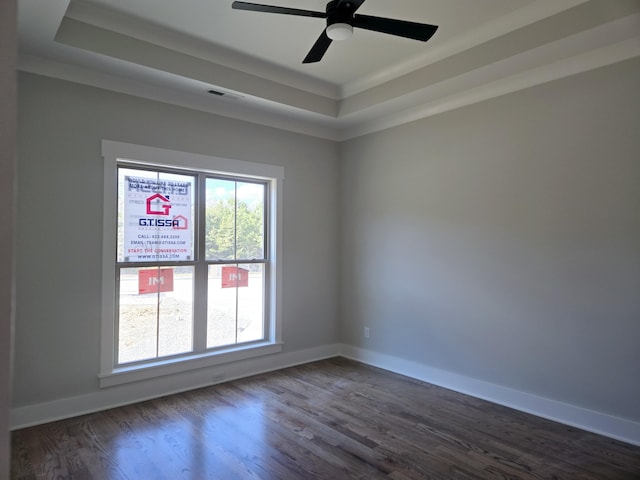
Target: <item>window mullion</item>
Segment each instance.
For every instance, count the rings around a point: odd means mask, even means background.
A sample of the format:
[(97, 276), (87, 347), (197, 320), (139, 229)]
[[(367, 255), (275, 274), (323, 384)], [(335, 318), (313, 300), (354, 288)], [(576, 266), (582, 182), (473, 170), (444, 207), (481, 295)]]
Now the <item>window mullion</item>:
[[(234, 230), (233, 234), (234, 252), (234, 257), (237, 262), (238, 254), (237, 234), (238, 212), (238, 185), (236, 181), (234, 184)], [(238, 287), (236, 284), (235, 291), (235, 322), (234, 329), (235, 343), (238, 344), (238, 327), (239, 329), (238, 320)], [(239, 264), (235, 263), (236, 270), (239, 266)]]
[(195, 219), (196, 217), (196, 259), (194, 284), (194, 313), (193, 344), (194, 352), (198, 353), (206, 350), (207, 329), (208, 267), (206, 260), (206, 177), (201, 174), (198, 175)]

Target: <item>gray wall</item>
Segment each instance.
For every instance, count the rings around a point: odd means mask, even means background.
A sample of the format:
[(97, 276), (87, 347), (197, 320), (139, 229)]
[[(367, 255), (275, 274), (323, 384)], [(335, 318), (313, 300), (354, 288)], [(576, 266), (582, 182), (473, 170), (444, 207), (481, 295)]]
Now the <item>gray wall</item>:
[[(346, 343), (447, 371), (639, 422), (640, 416), (640, 156), (639, 59), (557, 81), (344, 143), (342, 147), (342, 337)], [(370, 326), (371, 339), (363, 339), (363, 326)]]
[(15, 71), (17, 46), (16, 31), (16, 0), (0, 1), (0, 204), (2, 208), (2, 226), (0, 230), (0, 478), (9, 478), (9, 460), (10, 454), (9, 429), (10, 384), (11, 370), (11, 336), (12, 316), (13, 250), (14, 230), (13, 226), (14, 210), (14, 176), (16, 145), (16, 84)]
[[(640, 111), (636, 99), (640, 78), (640, 61), (635, 59), (339, 144), (61, 81), (25, 74), (20, 81), (18, 245), (15, 389), (14, 407), (98, 392), (102, 173), (101, 138), (285, 166), (284, 321), (285, 353), (340, 342), (627, 419), (640, 421), (636, 398), (640, 398), (640, 194)], [(371, 328), (371, 339), (363, 339), (363, 326)]]
[(23, 73), (19, 85), (19, 121), (17, 295), (15, 377), (13, 405), (17, 407), (98, 392), (101, 275), (103, 163), (100, 140), (105, 139), (285, 166), (284, 200), (283, 331), (285, 353), (334, 343), (338, 335), (338, 294), (334, 264), (326, 260), (337, 258), (338, 226), (334, 215), (338, 210), (338, 148), (334, 143), (80, 85)]

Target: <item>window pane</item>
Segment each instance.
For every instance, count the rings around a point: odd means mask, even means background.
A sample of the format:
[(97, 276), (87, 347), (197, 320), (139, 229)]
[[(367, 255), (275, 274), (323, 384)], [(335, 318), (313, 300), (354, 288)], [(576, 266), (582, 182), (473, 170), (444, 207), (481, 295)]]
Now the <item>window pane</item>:
[(207, 341), (207, 348), (210, 348), (264, 339), (264, 264), (230, 264), (228, 265), (209, 265), (208, 284)]
[(120, 364), (184, 353), (192, 351), (193, 321), (193, 287), (194, 271), (193, 267), (166, 267), (120, 269), (118, 341), (118, 363)]
[(132, 169), (120, 167), (118, 173), (118, 262), (184, 261), (193, 259), (194, 231), (194, 190), (195, 180), (193, 176), (145, 170)]
[(263, 339), (265, 335), (263, 318), (264, 318), (264, 264), (256, 264), (242, 265), (238, 267), (248, 271), (248, 281), (246, 285), (237, 287), (238, 297), (238, 343), (254, 341)]
[(264, 259), (264, 216), (265, 184), (209, 178), (206, 181), (206, 260), (215, 260)]
[(235, 260), (235, 208), (236, 198), (235, 181), (207, 178), (206, 183), (206, 221), (205, 244), (207, 260)]
[(237, 210), (236, 214), (237, 220), (237, 238), (236, 243), (237, 247), (237, 255), (236, 259), (260, 259), (264, 258), (264, 208), (265, 188), (264, 184), (247, 183), (237, 182)]

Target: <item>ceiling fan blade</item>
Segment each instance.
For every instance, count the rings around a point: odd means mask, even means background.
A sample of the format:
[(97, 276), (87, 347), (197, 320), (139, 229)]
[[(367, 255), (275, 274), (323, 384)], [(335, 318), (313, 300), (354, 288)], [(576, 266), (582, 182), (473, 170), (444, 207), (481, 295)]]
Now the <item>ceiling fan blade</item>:
[(393, 35), (427, 42), (432, 37), (438, 28), (438, 26), (413, 22), (407, 21), (362, 15), (356, 14), (354, 17), (353, 26), (365, 29)]
[(321, 18), (327, 18), (326, 12), (319, 12), (299, 9), (284, 7), (251, 3), (240, 1), (235, 1), (231, 4), (233, 9), (253, 11), (291, 15), (312, 17)]
[(303, 63), (315, 63), (320, 61), (323, 57), (330, 45), (331, 45), (332, 41), (327, 35), (325, 29), (322, 33), (313, 46), (303, 61)]

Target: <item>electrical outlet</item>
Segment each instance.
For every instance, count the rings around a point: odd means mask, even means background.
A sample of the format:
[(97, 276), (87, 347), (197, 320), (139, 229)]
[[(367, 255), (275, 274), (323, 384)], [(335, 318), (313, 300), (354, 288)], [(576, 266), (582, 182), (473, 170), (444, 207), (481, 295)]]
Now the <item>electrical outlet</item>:
[(370, 339), (370, 328), (366, 326), (364, 328), (364, 337), (368, 339), (369, 337)]

